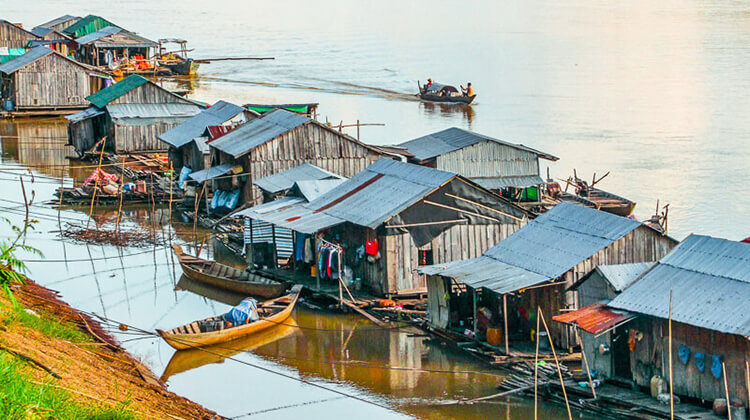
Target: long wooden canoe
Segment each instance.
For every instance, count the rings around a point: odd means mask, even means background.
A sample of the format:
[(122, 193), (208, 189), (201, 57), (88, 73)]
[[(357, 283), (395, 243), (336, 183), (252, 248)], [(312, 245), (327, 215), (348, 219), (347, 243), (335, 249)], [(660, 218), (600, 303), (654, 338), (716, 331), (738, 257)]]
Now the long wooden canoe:
[(591, 187), (587, 199), (597, 204), (600, 210), (621, 216), (626, 217), (632, 214), (635, 207), (636, 203), (628, 199), (600, 189)]
[(165, 331), (157, 329), (157, 333), (172, 347), (178, 350), (209, 346), (248, 336), (272, 327), (284, 324), (291, 314), (302, 290), (303, 285), (295, 285), (289, 295), (259, 304), (258, 311), (261, 318), (257, 321), (233, 327), (213, 329), (218, 325), (224, 325), (223, 316), (219, 315), (196, 321)]
[(287, 285), (265, 277), (218, 263), (198, 258), (184, 253), (181, 245), (172, 245), (173, 249), (178, 258), (184, 274), (196, 281), (244, 295), (255, 296), (268, 299), (282, 295)]

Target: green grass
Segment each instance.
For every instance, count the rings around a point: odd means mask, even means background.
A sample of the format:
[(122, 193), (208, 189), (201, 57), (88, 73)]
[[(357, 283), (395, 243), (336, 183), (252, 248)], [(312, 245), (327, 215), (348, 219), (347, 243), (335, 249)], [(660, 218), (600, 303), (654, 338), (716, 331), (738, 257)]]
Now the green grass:
[(137, 417), (133, 412), (129, 410), (126, 403), (111, 407), (98, 404), (86, 405), (73, 400), (69, 392), (62, 389), (28, 382), (30, 378), (23, 372), (23, 362), (5, 353), (0, 353), (0, 418), (9, 419), (44, 418), (75, 419), (136, 419)]
[(4, 325), (8, 326), (14, 323), (18, 323), (22, 325), (39, 331), (43, 334), (50, 337), (57, 338), (76, 343), (91, 342), (90, 338), (82, 332), (74, 325), (50, 317), (44, 313), (40, 313), (36, 316), (26, 312), (24, 308), (19, 305), (11, 308), (6, 306), (1, 308), (3, 312), (1, 321)]

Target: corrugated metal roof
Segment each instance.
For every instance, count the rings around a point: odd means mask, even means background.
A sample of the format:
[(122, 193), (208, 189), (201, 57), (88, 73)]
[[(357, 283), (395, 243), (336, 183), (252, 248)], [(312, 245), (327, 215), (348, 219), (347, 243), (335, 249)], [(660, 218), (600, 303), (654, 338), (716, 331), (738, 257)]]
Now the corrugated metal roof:
[(64, 117), (69, 121), (74, 123), (82, 121), (89, 118), (104, 114), (104, 111), (98, 108), (94, 107), (89, 107), (89, 108), (74, 114), (66, 116)]
[(210, 149), (207, 143), (208, 141), (208, 137), (200, 136), (193, 139), (193, 142), (195, 142), (198, 149), (202, 154), (208, 154), (210, 153)]
[(209, 142), (217, 139), (227, 134), (233, 130), (236, 126), (212, 125), (207, 127), (209, 134), (210, 139)]
[(158, 138), (174, 147), (178, 148), (187, 144), (195, 138), (203, 135), (209, 126), (216, 126), (225, 123), (245, 111), (242, 107), (224, 101), (220, 101), (197, 114), (175, 127), (158, 136)]
[(529, 223), (509, 237), (488, 250), (485, 254), (498, 260), (552, 278), (557, 278), (581, 262), (598, 252), (641, 225), (638, 221), (596, 210), (563, 202)]
[(194, 172), (190, 173), (189, 176), (192, 179), (200, 183), (205, 181), (208, 179), (212, 179), (226, 174), (232, 170), (233, 166), (232, 164), (221, 164), (223, 165), (213, 166), (209, 168)]
[(540, 176), (536, 175), (532, 175), (528, 176), (517, 176), (495, 177), (483, 177), (469, 178), (474, 182), (486, 189), (497, 190), (509, 187), (524, 188), (544, 184), (544, 182)]
[(125, 94), (149, 82), (147, 79), (139, 75), (131, 75), (126, 78), (107, 87), (85, 98), (88, 100), (94, 105), (100, 108), (104, 108), (111, 102)]
[(108, 26), (118, 26), (101, 17), (94, 15), (88, 15), (78, 20), (75, 24), (74, 24), (62, 30), (64, 34), (77, 38), (96, 31)]
[(125, 30), (121, 28), (116, 26), (108, 26), (103, 28), (96, 31), (75, 39), (75, 42), (81, 45), (85, 45), (96, 41), (107, 36), (119, 33), (120, 32)]
[(596, 335), (606, 331), (613, 327), (620, 325), (634, 318), (636, 315), (626, 312), (617, 311), (606, 307), (606, 305), (597, 303), (574, 311), (561, 314), (553, 317), (553, 320), (560, 322), (577, 326), (590, 333)]
[(476, 289), (485, 288), (500, 294), (508, 293), (549, 281), (548, 277), (506, 264), (486, 256), (482, 256), (477, 258), (455, 261), (447, 263), (424, 267), (418, 269), (419, 274), (436, 275), (453, 278)]
[(267, 113), (260, 117), (252, 120), (238, 127), (229, 133), (216, 140), (211, 142), (211, 147), (231, 155), (235, 158), (242, 156), (256, 147), (267, 142), (304, 124), (311, 121), (309, 118), (282, 109), (278, 109)]
[(37, 26), (39, 27), (43, 27), (48, 28), (54, 26), (76, 19), (81, 19), (80, 17), (69, 15), (66, 14), (54, 19), (39, 25)]
[(200, 108), (196, 105), (184, 103), (159, 103), (157, 104), (112, 104), (107, 106), (107, 111), (113, 120), (126, 119), (144, 119), (167, 118), (180, 118), (184, 119), (194, 116), (200, 112)]
[(599, 265), (596, 269), (605, 280), (607, 280), (615, 291), (620, 292), (632, 283), (636, 278), (642, 274), (650, 267), (655, 264), (652, 262), (642, 262), (640, 263), (636, 263), (609, 265)]
[(673, 294), (672, 317), (675, 321), (720, 332), (750, 336), (750, 312), (747, 308), (750, 297), (750, 244), (692, 234), (613, 300), (608, 306), (662, 318), (668, 318), (670, 290)]
[(324, 208), (327, 214), (343, 219), (358, 225), (375, 228), (391, 217), (399, 213), (451, 179), (455, 174), (422, 166), (399, 162), (386, 158), (381, 158), (370, 166), (336, 188), (324, 194), (309, 204), (311, 208), (320, 209)]
[(53, 30), (49, 28), (43, 27), (36, 27), (31, 30), (31, 33), (41, 38), (45, 36), (51, 32), (53, 32)]
[(0, 65), (0, 73), (11, 74), (20, 69), (50, 54), (55, 52), (49, 48), (42, 46), (32, 48), (32, 49), (23, 54)]
[(420, 161), (430, 159), (440, 155), (464, 148), (483, 141), (493, 141), (502, 145), (529, 152), (535, 154), (539, 157), (551, 160), (559, 160), (554, 156), (528, 147), (521, 144), (515, 144), (459, 128), (453, 127), (402, 143), (398, 146), (404, 147)]
[(270, 193), (278, 193), (290, 189), (296, 181), (311, 180), (334, 179), (342, 179), (343, 177), (308, 163), (303, 164), (287, 170), (258, 179), (253, 182), (258, 187)]
[(344, 178), (335, 178), (333, 179), (311, 180), (305, 180), (297, 181), (292, 188), (309, 201), (312, 201), (329, 191), (343, 183), (348, 179)]
[(306, 206), (307, 202), (304, 198), (298, 197), (286, 197), (279, 200), (259, 205), (236, 213), (236, 216), (248, 217), (257, 220), (261, 220), (279, 226), (285, 227), (301, 233), (313, 234), (323, 229), (346, 222), (344, 220), (328, 215), (322, 212), (316, 212)]

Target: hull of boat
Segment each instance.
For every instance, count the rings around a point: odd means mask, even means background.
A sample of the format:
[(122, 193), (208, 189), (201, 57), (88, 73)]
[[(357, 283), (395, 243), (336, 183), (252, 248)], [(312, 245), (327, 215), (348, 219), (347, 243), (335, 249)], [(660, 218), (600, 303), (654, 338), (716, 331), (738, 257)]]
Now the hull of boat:
[[(175, 245), (173, 247), (176, 253), (184, 274), (188, 277), (194, 280), (211, 286), (247, 296), (254, 296), (269, 299), (281, 296), (286, 288), (286, 284), (277, 282), (249, 273), (244, 273), (243, 276), (247, 276), (247, 280), (237, 280), (230, 278), (203, 271), (200, 267), (219, 267), (219, 271), (236, 274), (238, 270), (227, 266), (198, 259), (194, 257), (186, 256), (182, 251), (181, 247)], [(255, 277), (259, 281), (252, 281)], [(196, 263), (193, 261), (201, 261), (201, 263)]]
[(475, 99), (476, 95), (470, 96), (447, 96), (435, 95), (427, 93), (421, 93), (419, 97), (423, 100), (432, 102), (451, 103), (469, 104)]
[(270, 316), (248, 324), (243, 325), (216, 331), (189, 334), (175, 333), (168, 331), (157, 330), (158, 334), (172, 347), (179, 350), (209, 346), (234, 340), (252, 335), (269, 328), (283, 324), (290, 316), (296, 304), (301, 290), (301, 286), (295, 286), (290, 296), (290, 302), (284, 309)]
[(192, 60), (188, 60), (177, 63), (171, 64), (164, 64), (164, 66), (170, 69), (173, 74), (182, 75), (195, 75), (200, 65)]

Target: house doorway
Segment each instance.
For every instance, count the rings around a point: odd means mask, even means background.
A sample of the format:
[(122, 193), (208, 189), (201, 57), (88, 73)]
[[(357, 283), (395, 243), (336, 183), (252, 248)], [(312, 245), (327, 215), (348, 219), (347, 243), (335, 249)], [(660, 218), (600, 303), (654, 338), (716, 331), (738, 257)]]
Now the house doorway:
[(612, 356), (614, 372), (614, 376), (624, 379), (629, 380), (633, 379), (630, 363), (630, 352), (628, 346), (628, 330), (626, 327), (620, 326), (613, 331), (612, 340)]

